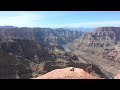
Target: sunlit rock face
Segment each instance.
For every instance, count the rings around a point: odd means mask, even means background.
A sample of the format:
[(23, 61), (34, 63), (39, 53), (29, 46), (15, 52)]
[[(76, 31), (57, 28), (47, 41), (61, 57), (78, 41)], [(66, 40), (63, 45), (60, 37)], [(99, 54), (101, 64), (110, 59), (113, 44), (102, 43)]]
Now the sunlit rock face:
[(84, 33), (81, 37), (75, 40), (72, 44), (68, 45), (68, 48), (75, 54), (80, 58), (81, 58), (88, 63), (93, 63), (99, 66), (106, 71), (110, 73), (106, 73), (109, 77), (109, 75), (111, 76), (110, 74), (112, 74), (112, 79), (117, 73), (118, 73), (120, 69), (119, 64), (120, 66), (120, 52), (119, 54), (120, 47), (119, 49), (120, 41), (120, 27), (97, 27), (95, 31), (91, 32)]
[(66, 68), (53, 70), (53, 71), (47, 73), (47, 74), (40, 76), (36, 78), (32, 78), (35, 79), (100, 79), (100, 78), (93, 76), (88, 73), (82, 69), (78, 68), (70, 67), (68, 67)]

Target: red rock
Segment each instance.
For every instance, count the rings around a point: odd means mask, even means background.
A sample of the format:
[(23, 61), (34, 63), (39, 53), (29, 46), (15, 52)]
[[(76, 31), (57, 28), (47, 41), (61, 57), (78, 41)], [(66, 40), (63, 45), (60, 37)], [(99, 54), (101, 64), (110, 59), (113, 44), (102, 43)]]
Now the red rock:
[(116, 79), (120, 79), (120, 73), (118, 74), (113, 78)]
[(45, 74), (36, 78), (32, 78), (35, 79), (101, 79), (96, 77), (95, 77), (84, 71), (83, 69), (71, 67), (66, 67), (68, 68), (61, 69), (57, 69), (47, 73), (48, 74)]

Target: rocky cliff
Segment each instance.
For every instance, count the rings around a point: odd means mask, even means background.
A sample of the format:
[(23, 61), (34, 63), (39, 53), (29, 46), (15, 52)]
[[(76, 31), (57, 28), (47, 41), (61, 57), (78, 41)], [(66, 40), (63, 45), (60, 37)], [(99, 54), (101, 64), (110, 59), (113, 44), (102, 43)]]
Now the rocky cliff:
[(19, 28), (15, 27), (17, 28), (0, 28), (0, 38), (4, 40), (5, 39), (21, 39), (34, 40), (34, 31), (33, 33), (32, 28)]
[(29, 78), (36, 77), (39, 73), (40, 75), (46, 73), (47, 71), (48, 70), (44, 69), (47, 62), (49, 61), (53, 62), (56, 61), (60, 62), (59, 61), (65, 62), (66, 61), (70, 62), (74, 61), (78, 61), (78, 59), (75, 54), (74, 54), (70, 52), (69, 53), (65, 51), (63, 45), (68, 43), (71, 42), (77, 38), (81, 36), (82, 33), (80, 32), (67, 30), (61, 29), (55, 30), (48, 28), (30, 28), (22, 27), (24, 28), (12, 27), (0, 27), (0, 78)]
[(115, 45), (120, 42), (120, 34), (119, 36), (120, 31), (120, 27), (98, 27), (100, 28), (95, 28), (97, 29), (93, 32), (88, 32), (82, 35), (81, 38), (77, 39), (71, 46), (71, 47), (74, 46), (74, 48), (78, 48), (81, 47), (79, 48), (93, 47), (93, 48), (98, 47), (109, 47), (110, 45), (110, 47), (114, 45)]
[(100, 28), (95, 28), (97, 29), (93, 32), (88, 32), (83, 34), (79, 39), (75, 40), (72, 44), (68, 46), (73, 52), (75, 54), (80, 58), (84, 59), (87, 63), (93, 63), (99, 66), (104, 69), (104, 70), (109, 72), (113, 74), (114, 77), (118, 72), (120, 68), (119, 66), (120, 64), (119, 56), (120, 56), (119, 50), (120, 40), (120, 34), (119, 36), (120, 31), (120, 27), (98, 27)]
[(44, 28), (25, 28), (27, 27), (20, 28), (16, 27), (12, 28), (8, 27), (5, 28), (1, 27), (0, 30), (0, 38), (4, 40), (5, 38), (5, 40), (7, 39), (11, 40), (9, 39), (21, 39), (34, 40), (38, 42), (43, 46), (52, 45), (63, 45), (73, 41), (82, 35), (82, 32), (78, 31), (74, 31), (62, 29), (63, 28), (58, 29)]
[(57, 45), (65, 45), (69, 43), (74, 41), (76, 39), (80, 37), (83, 33), (84, 32), (77, 31), (73, 31), (60, 28), (61, 29), (57, 29), (43, 28), (36, 28), (34, 29), (35, 35), (35, 40), (39, 42), (42, 46)]

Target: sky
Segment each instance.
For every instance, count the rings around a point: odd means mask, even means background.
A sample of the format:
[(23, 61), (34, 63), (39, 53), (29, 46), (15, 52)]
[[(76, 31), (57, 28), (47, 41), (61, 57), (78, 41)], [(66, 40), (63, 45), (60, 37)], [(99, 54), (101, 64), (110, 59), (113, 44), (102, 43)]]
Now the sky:
[(9, 25), (21, 27), (35, 27), (58, 28), (66, 27), (73, 28), (85, 27), (86, 28), (92, 28), (106, 26), (120, 26), (120, 11), (0, 11), (0, 26)]

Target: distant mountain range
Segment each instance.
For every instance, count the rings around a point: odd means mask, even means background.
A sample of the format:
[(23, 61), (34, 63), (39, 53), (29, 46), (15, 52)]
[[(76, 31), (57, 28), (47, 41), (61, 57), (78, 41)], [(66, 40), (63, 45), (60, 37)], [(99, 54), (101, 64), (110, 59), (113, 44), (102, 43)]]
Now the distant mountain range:
[(0, 26), (0, 28), (17, 28), (14, 26), (4, 25), (6, 26)]
[(74, 30), (78, 31), (87, 32), (91, 32), (95, 30), (95, 28), (86, 28), (82, 27), (78, 28), (72, 28), (64, 27), (64, 29)]
[[(69, 30), (67, 29), (72, 30), (85, 32), (91, 32), (95, 30), (95, 28), (83, 28), (85, 27), (75, 28), (64, 27), (60, 29), (64, 29)], [(16, 26), (6, 25), (4, 26), (0, 26), (0, 28), (18, 28)], [(57, 27), (56, 29), (58, 29)]]

